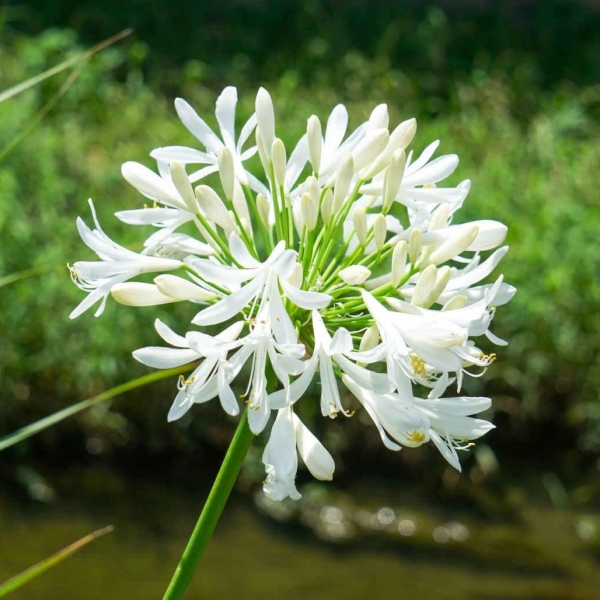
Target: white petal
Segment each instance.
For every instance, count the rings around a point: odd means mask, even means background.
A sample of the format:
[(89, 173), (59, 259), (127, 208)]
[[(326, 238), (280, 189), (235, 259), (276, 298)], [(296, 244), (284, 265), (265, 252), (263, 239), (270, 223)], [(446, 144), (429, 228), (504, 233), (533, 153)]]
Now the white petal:
[(226, 372), (220, 367), (217, 373), (217, 381), (219, 393), (219, 399), (223, 408), (228, 415), (237, 416), (239, 413), (239, 405), (234, 393), (226, 380)]
[(318, 480), (331, 480), (335, 469), (335, 464), (331, 455), (321, 443), (293, 412), (292, 418), (298, 451), (311, 474)]
[(187, 211), (187, 207), (178, 195), (177, 191), (172, 183), (164, 179), (146, 167), (136, 162), (128, 161), (122, 165), (121, 171), (124, 178), (142, 194), (156, 201)]
[(312, 292), (301, 290), (283, 279), (280, 278), (280, 283), (286, 295), (295, 305), (308, 310), (319, 309), (325, 308), (331, 302), (332, 298), (330, 295), (319, 292)]
[(296, 490), (294, 481), (297, 469), (297, 462), (296, 445), (290, 409), (280, 409), (272, 429), (270, 437), (264, 451), (262, 460), (266, 467), (267, 479), (263, 488), (266, 495), (272, 499), (279, 501), (289, 496), (293, 499), (299, 499), (300, 495)]
[(207, 124), (203, 121), (189, 104), (181, 98), (175, 99), (175, 107), (179, 117), (184, 125), (208, 150), (216, 155), (223, 144)]
[(507, 346), (508, 342), (505, 340), (499, 337), (494, 334), (488, 329), (484, 333), (485, 336), (493, 343), (500, 346)]
[(338, 148), (342, 141), (346, 132), (348, 121), (348, 114), (344, 105), (338, 104), (331, 113), (328, 119), (326, 127), (323, 154), (330, 154)]
[(431, 439), (442, 455), (448, 462), (452, 466), (461, 473), (462, 470), (457, 454), (454, 448), (446, 443), (435, 431), (430, 431), (430, 437)]
[(424, 400), (419, 398), (415, 398), (415, 404), (434, 411), (440, 411), (462, 416), (467, 416), (487, 410), (491, 407), (491, 399), (486, 397), (456, 397), (452, 398), (440, 398), (433, 400)]
[(167, 418), (168, 422), (174, 421), (180, 418), (186, 414), (194, 403), (192, 398), (189, 394), (182, 390), (177, 395), (169, 411)]
[(257, 409), (252, 409), (248, 411), (248, 420), (250, 429), (255, 435), (259, 435), (264, 429), (269, 419), (270, 413), (270, 408), (266, 400), (259, 405)]
[(249, 269), (260, 267), (261, 265), (250, 253), (246, 245), (234, 231), (229, 237), (229, 245), (231, 253), (237, 262), (243, 267)]
[(123, 222), (132, 225), (151, 225), (169, 222), (178, 218), (181, 213), (180, 210), (169, 208), (148, 208), (146, 209), (140, 209), (121, 211), (115, 213), (116, 217)]
[(173, 346), (181, 348), (189, 348), (186, 338), (177, 334), (169, 327), (159, 319), (156, 319), (154, 323), (155, 329), (162, 339)]
[(344, 375), (342, 379), (343, 382), (353, 394), (361, 403), (375, 424), (379, 432), (384, 445), (389, 449), (395, 451), (400, 451), (402, 447), (390, 440), (381, 424), (378, 416), (368, 402), (363, 390), (351, 378), (346, 375)]
[(242, 311), (247, 304), (258, 294), (263, 284), (262, 278), (258, 277), (242, 288), (229, 296), (224, 297), (213, 305), (199, 312), (192, 321), (193, 324), (203, 326), (212, 325), (224, 322), (235, 316)]
[(293, 187), (302, 171), (308, 160), (308, 146), (307, 137), (305, 133), (300, 139), (290, 156), (287, 165), (285, 180), (285, 184), (288, 189)]
[(446, 285), (445, 294), (452, 290), (467, 288), (488, 276), (497, 266), (508, 250), (507, 245), (495, 251), (488, 259), (481, 264), (467, 272), (451, 279), (447, 286)]
[(216, 157), (196, 149), (183, 146), (170, 146), (158, 148), (152, 151), (149, 155), (159, 161), (164, 162), (169, 164), (175, 160), (183, 164), (216, 164)]
[(238, 154), (241, 154), (240, 159), (245, 160), (255, 154), (257, 150), (256, 146), (253, 147), (247, 150), (243, 153), (240, 153), (245, 143), (249, 138), (258, 123), (255, 112), (248, 120), (242, 129), (238, 141), (238, 145), (237, 150)]
[(235, 147), (235, 112), (237, 101), (237, 91), (235, 87), (230, 86), (225, 88), (216, 101), (216, 107), (215, 114), (220, 127), (221, 133), (226, 146), (233, 150)]
[(199, 357), (197, 353), (190, 349), (155, 347), (145, 347), (137, 350), (133, 352), (133, 357), (144, 365), (155, 368), (162, 369), (167, 369), (181, 366), (197, 360)]
[(329, 350), (328, 354), (332, 355), (339, 354), (345, 354), (353, 350), (353, 345), (351, 336), (349, 332), (344, 328), (339, 328), (335, 333), (333, 337), (329, 346)]

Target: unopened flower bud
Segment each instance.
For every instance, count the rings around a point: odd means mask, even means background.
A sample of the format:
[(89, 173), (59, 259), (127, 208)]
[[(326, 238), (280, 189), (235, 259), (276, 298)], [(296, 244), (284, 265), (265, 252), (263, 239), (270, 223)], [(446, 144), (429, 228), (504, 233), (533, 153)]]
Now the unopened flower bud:
[(507, 227), (503, 224), (499, 222), (491, 220), (477, 220), (470, 224), (479, 228), (478, 234), (475, 240), (468, 248), (469, 251), (480, 251), (489, 250), (495, 248), (504, 242), (507, 232)]
[(342, 205), (348, 193), (354, 172), (354, 160), (351, 154), (348, 153), (343, 159), (339, 167), (335, 181), (332, 212), (337, 212)]
[(268, 151), (263, 137), (258, 129), (256, 129), (255, 135), (258, 152), (261, 163), (263, 168), (266, 173), (268, 173), (270, 168), (270, 152), (271, 148), (269, 145)]
[(371, 131), (383, 128), (387, 129), (389, 122), (389, 116), (387, 106), (388, 105), (384, 103), (375, 107), (370, 116), (368, 122), (368, 130)]
[(285, 182), (286, 168), (287, 159), (285, 147), (281, 139), (277, 138), (272, 142), (271, 155), (276, 183), (280, 186), (283, 186)]
[(263, 224), (267, 229), (270, 227), (269, 216), (270, 211), (271, 207), (266, 197), (261, 193), (259, 193), (256, 198), (256, 202), (258, 214)]
[(390, 163), (384, 177), (383, 207), (386, 211), (390, 209), (396, 197), (401, 185), (404, 174), (406, 159), (406, 155), (404, 150), (396, 150), (391, 157)]
[(186, 279), (174, 275), (164, 274), (156, 277), (154, 280), (156, 287), (160, 293), (179, 301), (189, 300), (194, 301), (205, 302), (213, 300), (217, 298), (216, 294), (210, 291), (206, 290)]
[(193, 214), (198, 213), (198, 208), (192, 187), (184, 167), (178, 162), (172, 162), (170, 166), (170, 172), (173, 183), (180, 195), (189, 211)]
[(218, 157), (218, 169), (223, 189), (224, 194), (227, 200), (232, 200), (234, 192), (235, 178), (235, 168), (233, 155), (231, 151), (228, 147), (224, 146), (219, 152)]
[(111, 294), (116, 301), (124, 305), (137, 307), (144, 306), (152, 306), (177, 302), (178, 300), (162, 293), (158, 289), (156, 285), (147, 283), (135, 282), (126, 282), (114, 285), (111, 290)]
[(363, 208), (358, 208), (354, 211), (353, 218), (353, 223), (356, 236), (360, 244), (364, 246), (367, 242), (367, 223), (366, 214)]
[(380, 213), (375, 218), (373, 224), (373, 235), (376, 246), (378, 250), (382, 248), (385, 243), (386, 239), (387, 231), (387, 226), (386, 219), (384, 215)]
[(257, 121), (257, 130), (259, 131), (264, 143), (264, 148), (267, 152), (266, 156), (270, 159), (270, 153), (272, 144), (275, 137), (275, 124), (273, 103), (268, 91), (261, 87), (257, 94), (255, 106)]
[(200, 185), (195, 188), (195, 194), (199, 204), (209, 220), (213, 221), (225, 229), (230, 228), (231, 224), (231, 218), (227, 209), (219, 196), (213, 189), (206, 185)]
[(295, 228), (297, 232), (300, 237), (302, 236), (305, 225), (304, 214), (301, 202), (295, 202), (292, 208), (292, 214)]
[(383, 150), (387, 144), (389, 136), (389, 133), (387, 129), (377, 129), (366, 136), (364, 140), (360, 143), (352, 153), (354, 160), (354, 167), (355, 171), (358, 171), (373, 161)]
[(249, 224), (251, 221), (247, 201), (242, 188), (237, 181), (235, 183), (233, 197), (233, 207), (235, 212), (240, 220), (240, 221), (244, 221)]
[(416, 228), (412, 230), (410, 235), (408, 249), (408, 253), (410, 262), (413, 267), (416, 263), (420, 254), (422, 246), (422, 234), (420, 229)]
[(334, 195), (331, 189), (327, 189), (322, 200), (320, 209), (322, 218), (325, 225), (328, 225), (330, 220), (333, 213), (333, 199)]
[(476, 238), (478, 234), (479, 228), (475, 226), (465, 229), (459, 230), (458, 235), (453, 235), (447, 239), (435, 250), (431, 254), (428, 259), (431, 264), (436, 265), (441, 264), (456, 257), (466, 250), (473, 242)]
[(313, 199), (318, 205), (320, 198), (320, 188), (317, 179), (311, 175), (306, 179), (305, 186), (305, 191), (310, 194)]
[(291, 275), (286, 279), (289, 283), (298, 288), (301, 288), (303, 281), (303, 269), (301, 263), (297, 263), (294, 265), (294, 269)]
[(460, 309), (466, 306), (468, 300), (466, 296), (462, 295), (457, 295), (450, 298), (442, 308), (441, 311), (455, 310)]
[(405, 240), (402, 240), (396, 244), (392, 253), (392, 268), (391, 266), (392, 284), (395, 289), (401, 282), (406, 270), (406, 261), (408, 250), (408, 246)]
[(367, 268), (363, 266), (359, 265), (352, 265), (348, 267), (339, 271), (339, 277), (346, 283), (350, 285), (359, 285), (365, 282), (371, 274), (371, 271)]
[(446, 227), (448, 223), (449, 211), (449, 204), (441, 204), (433, 213), (428, 228), (429, 232), (437, 230)]
[(450, 279), (452, 274), (451, 268), (447, 266), (444, 266), (438, 269), (435, 282), (428, 297), (422, 306), (427, 309), (436, 302), (444, 290)]
[(361, 352), (365, 352), (374, 349), (378, 345), (380, 336), (379, 330), (377, 325), (372, 325), (364, 333), (360, 343), (359, 350)]
[(315, 229), (318, 219), (319, 212), (318, 211), (318, 205), (314, 201), (313, 197), (309, 193), (305, 192), (302, 196), (300, 202), (301, 208), (303, 215), (304, 224), (307, 230), (311, 231)]
[(413, 290), (411, 301), (411, 304), (418, 306), (423, 306), (426, 302), (430, 295), (436, 280), (437, 274), (437, 268), (433, 265), (428, 265), (421, 273)]
[(322, 130), (320, 120), (314, 115), (308, 118), (307, 127), (307, 136), (309, 156), (310, 162), (315, 173), (318, 173), (320, 168), (322, 147), (323, 140), (322, 139)]
[(399, 124), (390, 135), (390, 145), (393, 145), (394, 149), (406, 149), (412, 140), (416, 132), (417, 126), (416, 119), (412, 118)]

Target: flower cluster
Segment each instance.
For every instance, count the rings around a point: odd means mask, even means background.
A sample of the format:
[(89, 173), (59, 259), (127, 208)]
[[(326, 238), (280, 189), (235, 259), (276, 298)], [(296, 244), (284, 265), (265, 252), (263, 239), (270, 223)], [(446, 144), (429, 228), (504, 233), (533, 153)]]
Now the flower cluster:
[[(78, 218), (79, 235), (101, 260), (71, 265), (72, 281), (89, 294), (71, 314), (72, 319), (99, 302), (96, 317), (103, 311), (108, 295), (124, 305), (144, 306), (186, 301), (196, 305), (195, 328), (181, 336), (157, 319), (156, 332), (169, 346), (140, 348), (132, 354), (141, 363), (161, 370), (198, 362), (190, 377), (181, 377), (168, 420), (178, 419), (194, 405), (217, 398), (230, 416), (239, 414), (239, 402), (231, 386), (246, 365), (250, 368), (245, 398), (251, 432), (259, 435), (276, 413), (263, 456), (267, 475), (263, 490), (271, 499), (300, 498), (295, 482), (299, 456), (316, 479), (331, 480), (335, 466), (331, 455), (294, 412), (300, 398), (315, 401), (306, 391), (316, 378), (320, 383), (320, 406), (323, 417), (352, 416), (338, 385), (338, 378), (373, 420), (385, 445), (393, 451), (432, 442), (452, 466), (461, 470), (456, 450), (464, 450), (494, 425), (472, 416), (490, 407), (489, 398), (460, 396), (463, 376), (480, 376), (496, 356), (482, 352), (472, 339), (483, 335), (499, 346), (506, 343), (488, 330), (496, 307), (509, 301), (515, 290), (500, 278), (484, 284), (508, 249), (501, 246), (507, 232), (504, 224), (487, 220), (452, 225), (454, 215), (469, 193), (469, 180), (454, 187), (438, 185), (458, 167), (457, 155), (433, 157), (439, 142), (431, 143), (417, 158), (407, 149), (417, 129), (414, 118), (403, 122), (390, 131), (387, 105), (378, 105), (367, 120), (348, 135), (348, 114), (343, 104), (333, 108), (324, 128), (316, 115), (308, 119), (306, 132), (290, 154), (277, 134), (272, 99), (262, 87), (256, 95), (255, 112), (235, 136), (236, 89), (228, 86), (216, 100), (217, 133), (182, 98), (174, 103), (181, 121), (202, 145), (202, 149), (174, 146), (154, 149), (157, 172), (131, 161), (122, 166), (123, 177), (154, 205), (115, 213), (126, 224), (155, 227), (138, 254), (115, 243), (101, 229), (90, 201), (95, 228), (90, 229)], [(156, 274), (150, 283), (129, 280), (147, 273)], [(220, 333), (211, 336), (202, 328), (220, 325)], [(249, 164), (263, 165), (259, 177), (248, 169)], [(451, 385), (456, 391), (454, 397), (442, 397)]]

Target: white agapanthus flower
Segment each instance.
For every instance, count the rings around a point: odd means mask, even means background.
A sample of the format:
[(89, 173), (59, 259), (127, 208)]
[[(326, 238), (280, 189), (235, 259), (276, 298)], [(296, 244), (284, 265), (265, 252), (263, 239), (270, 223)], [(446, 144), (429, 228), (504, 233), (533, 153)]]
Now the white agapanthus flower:
[[(389, 449), (416, 447), (431, 441), (454, 468), (460, 470), (459, 454), (494, 426), (473, 416), (491, 407), (490, 399), (459, 395), (465, 376), (481, 376), (496, 357), (479, 349), (474, 339), (483, 336), (496, 345), (506, 344), (489, 330), (496, 307), (508, 302), (516, 291), (501, 278), (486, 282), (505, 253), (506, 226), (495, 221), (453, 222), (470, 189), (468, 180), (453, 187), (442, 182), (458, 168), (457, 155), (432, 156), (440, 143), (434, 141), (414, 160), (408, 147), (417, 129), (413, 118), (390, 130), (386, 105), (376, 106), (369, 119), (346, 137), (348, 115), (344, 105), (335, 106), (323, 131), (316, 115), (308, 117), (307, 130), (290, 154), (277, 134), (273, 104), (267, 90), (258, 90), (255, 113), (235, 136), (236, 89), (229, 86), (217, 99), (218, 136), (183, 99), (175, 103), (180, 118), (203, 148), (172, 146), (153, 150), (159, 173), (132, 161), (122, 168), (125, 179), (153, 203), (153, 207), (120, 211), (116, 217), (129, 225), (154, 227), (139, 253), (117, 245), (101, 230), (91, 204), (96, 230), (77, 220), (81, 239), (97, 254), (99, 262), (77, 262), (70, 268), (74, 282), (89, 294), (71, 314), (72, 319), (100, 301), (99, 315), (110, 293), (118, 302), (136, 307), (190, 301), (191, 329), (181, 336), (157, 319), (155, 329), (168, 346), (140, 348), (132, 355), (144, 365), (164, 369), (194, 364), (192, 375), (180, 377), (168, 420), (179, 419), (195, 405), (217, 398), (228, 415), (239, 415), (239, 397), (246, 402), (251, 432), (261, 434), (275, 414), (263, 456), (266, 472), (264, 491), (271, 499), (300, 498), (295, 482), (299, 456), (315, 478), (328, 481), (334, 474), (334, 459), (297, 415), (303, 403), (318, 402), (323, 417), (350, 416), (363, 406)], [(262, 173), (250, 173), (244, 163), (258, 150)], [(216, 171), (220, 185), (192, 185)], [(202, 167), (188, 174), (185, 168), (193, 163)], [(313, 395), (308, 392), (314, 381), (321, 383)], [(129, 281), (144, 273), (147, 281)], [(256, 144), (245, 148), (253, 133)]]

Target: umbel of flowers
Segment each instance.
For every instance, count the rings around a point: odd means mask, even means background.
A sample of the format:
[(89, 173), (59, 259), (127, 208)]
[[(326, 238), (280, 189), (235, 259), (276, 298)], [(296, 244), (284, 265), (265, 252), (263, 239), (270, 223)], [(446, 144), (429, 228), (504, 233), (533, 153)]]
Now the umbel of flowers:
[[(132, 356), (147, 366), (162, 369), (198, 363), (189, 377), (180, 377), (168, 420), (177, 420), (195, 405), (217, 398), (228, 415), (238, 415), (241, 407), (233, 385), (244, 369), (249, 426), (254, 434), (261, 433), (275, 414), (263, 456), (266, 472), (264, 491), (271, 499), (300, 498), (295, 483), (299, 455), (314, 478), (331, 480), (335, 465), (330, 453), (296, 415), (296, 402), (319, 402), (323, 417), (351, 416), (340, 395), (340, 384), (355, 396), (376, 426), (386, 447), (395, 451), (432, 442), (451, 465), (460, 471), (457, 450), (464, 450), (494, 425), (472, 416), (490, 407), (490, 398), (460, 396), (463, 377), (481, 375), (496, 356), (482, 353), (474, 339), (484, 336), (499, 346), (506, 344), (489, 330), (495, 308), (509, 301), (516, 290), (500, 278), (483, 284), (506, 253), (504, 224), (488, 220), (452, 224), (471, 187), (468, 179), (452, 188), (441, 183), (458, 167), (457, 155), (434, 156), (440, 142), (434, 141), (416, 158), (408, 148), (417, 130), (414, 118), (390, 128), (387, 106), (377, 105), (367, 121), (348, 134), (348, 114), (343, 104), (335, 107), (324, 125), (315, 115), (308, 117), (306, 131), (290, 153), (278, 135), (272, 100), (265, 88), (256, 93), (255, 112), (235, 136), (236, 89), (228, 86), (216, 101), (217, 132), (212, 130), (185, 100), (175, 100), (178, 117), (203, 147), (170, 146), (152, 150), (157, 172), (133, 161), (122, 165), (123, 177), (151, 202), (149, 207), (116, 212), (116, 217), (129, 225), (154, 228), (138, 253), (118, 245), (102, 231), (90, 200), (94, 229), (78, 219), (77, 226), (84, 243), (96, 253), (100, 261), (79, 261), (70, 267), (73, 281), (89, 294), (71, 314), (72, 319), (97, 304), (96, 317), (102, 313), (109, 295), (122, 304), (138, 307), (188, 301), (192, 306), (190, 330), (181, 335), (157, 319), (155, 329), (167, 345), (137, 349)], [(247, 161), (257, 153), (261, 169), (250, 172)], [(203, 328), (219, 325), (219, 333), (210, 336)], [(315, 379), (319, 384), (316, 395), (307, 392)], [(131, 281), (142, 274), (146, 282)]]

